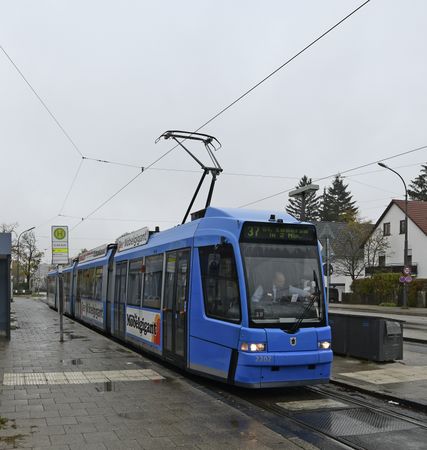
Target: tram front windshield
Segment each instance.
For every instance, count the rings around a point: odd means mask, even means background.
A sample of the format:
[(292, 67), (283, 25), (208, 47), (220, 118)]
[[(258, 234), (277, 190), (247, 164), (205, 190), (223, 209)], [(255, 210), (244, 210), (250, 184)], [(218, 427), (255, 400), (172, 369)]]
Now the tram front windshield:
[(252, 242), (241, 242), (241, 248), (245, 270), (250, 319), (253, 326), (265, 326), (276, 324), (285, 328), (291, 328), (297, 321), (301, 320), (301, 326), (313, 326), (320, 323), (323, 319), (324, 310), (323, 305), (323, 297), (317, 245), (291, 244)]

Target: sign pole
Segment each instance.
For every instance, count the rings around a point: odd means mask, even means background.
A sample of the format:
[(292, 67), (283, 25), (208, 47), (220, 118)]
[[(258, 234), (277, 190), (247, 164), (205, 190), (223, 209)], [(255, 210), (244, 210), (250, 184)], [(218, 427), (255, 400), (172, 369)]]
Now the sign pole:
[(69, 262), (68, 226), (52, 226), (52, 264), (56, 264), (57, 270), (57, 285), (58, 312), (60, 317), (60, 342), (64, 342), (63, 333), (63, 320), (64, 298), (62, 264), (68, 264)]
[(63, 287), (63, 280), (62, 267), (58, 265), (58, 284), (59, 288), (58, 303), (58, 310), (60, 321), (60, 343), (64, 342), (63, 331), (63, 307), (64, 299), (63, 292), (64, 294)]
[(326, 257), (327, 277), (327, 296), (326, 300), (328, 306), (329, 305), (330, 295), (330, 264), (329, 245), (329, 237), (327, 237), (326, 240)]

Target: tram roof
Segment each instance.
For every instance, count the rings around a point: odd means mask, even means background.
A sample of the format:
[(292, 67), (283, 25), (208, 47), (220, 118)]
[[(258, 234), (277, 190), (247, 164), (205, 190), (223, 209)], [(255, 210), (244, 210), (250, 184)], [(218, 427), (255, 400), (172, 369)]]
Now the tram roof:
[[(216, 219), (225, 219), (238, 220), (242, 222), (248, 221), (261, 222), (267, 222), (274, 213), (276, 220), (281, 219), (285, 223), (294, 223), (298, 222), (294, 217), (283, 211), (251, 210), (236, 208), (228, 208), (208, 207), (201, 218), (192, 221), (151, 235), (148, 242), (141, 246), (129, 249), (116, 253), (115, 258), (117, 260), (127, 259), (131, 255), (135, 257), (138, 254), (142, 254), (154, 247), (162, 246), (167, 247), (170, 243), (176, 248), (181, 241), (183, 247), (188, 246), (188, 240), (193, 238), (196, 234), (197, 228), (209, 219), (215, 220)], [(220, 222), (214, 225), (220, 226)], [(162, 251), (167, 250), (167, 248), (163, 248)]]
[(294, 223), (298, 222), (294, 217), (284, 211), (264, 210), (255, 210), (239, 208), (226, 208), (208, 207), (205, 213), (204, 218), (227, 218), (244, 221), (255, 221), (266, 222), (270, 219), (271, 215), (274, 215), (276, 220), (279, 219), (283, 220), (284, 223)]

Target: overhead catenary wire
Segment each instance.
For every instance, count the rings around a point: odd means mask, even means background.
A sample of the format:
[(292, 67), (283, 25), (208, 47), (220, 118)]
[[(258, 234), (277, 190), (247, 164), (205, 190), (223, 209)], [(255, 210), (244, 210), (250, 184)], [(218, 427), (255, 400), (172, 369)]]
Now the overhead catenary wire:
[(70, 143), (76, 152), (83, 158), (83, 155), (79, 148), (64, 127), (59, 121), (55, 115), (47, 105), (20, 69), (2, 45), (0, 45), (0, 48), (9, 61), (24, 81), (33, 93), (56, 124)]
[(72, 231), (84, 221), (86, 220), (94, 214), (110, 201), (128, 186), (140, 176), (143, 172), (144, 171), (141, 171), (124, 185), (117, 191), (114, 193), (107, 199), (97, 207), (89, 213), (86, 217), (82, 217), (80, 221), (75, 225), (72, 227), (70, 231)]
[[(226, 106), (196, 129), (192, 133), (196, 133), (205, 127), (227, 111), (276, 74), (294, 60), (334, 30), (360, 10), (371, 1), (367, 0), (353, 10), (343, 18), (337, 22), (303, 48), (266, 76)], [(117, 191), (110, 196), (91, 212), (80, 220), (71, 230), (73, 230), (77, 227), (84, 221), (91, 216), (108, 203), (128, 186), (141, 176), (140, 175), (160, 161), (180, 145), (178, 143), (171, 148), (156, 159), (130, 180)]]
[[(83, 157), (84, 160), (94, 161), (96, 162), (115, 165), (139, 169), (143, 171), (163, 171), (167, 172), (188, 173), (193, 173), (200, 174), (200, 170), (190, 169), (183, 169), (163, 167), (147, 167), (141, 166), (134, 164), (105, 160), (98, 159), (87, 157)], [(261, 178), (282, 179), (300, 179), (297, 177), (286, 176), (269, 174), (253, 173), (247, 173), (227, 172), (225, 171), (221, 173), (226, 176), (247, 177), (257, 177)]]
[[(116, 221), (117, 222), (141, 222), (145, 223), (147, 222), (170, 223), (176, 223), (176, 220), (159, 219), (153, 218), (119, 218), (115, 217), (111, 218), (107, 217), (98, 217), (94, 218), (92, 217), (87, 219), (91, 221), (112, 222)], [(73, 219), (81, 219), (79, 216), (61, 214), (58, 216)]]
[[(397, 196), (400, 196), (400, 194), (396, 192), (385, 189), (374, 185), (359, 181), (353, 178), (349, 181), (368, 187), (372, 189), (380, 190), (380, 191), (393, 194)], [(346, 175), (342, 178), (347, 179)]]
[(66, 203), (72, 190), (75, 183), (77, 179), (82, 166), (84, 162), (84, 158), (83, 157), (80, 161), (80, 162), (73, 178), (72, 182), (64, 199), (60, 209), (58, 215), (62, 215), (61, 214), (64, 209)]
[[(352, 177), (361, 176), (376, 173), (380, 173), (385, 171), (382, 169), (378, 169), (376, 170), (375, 170), (364, 172), (354, 174), (350, 175), (347, 175), (347, 178)], [(422, 165), (427, 163), (426, 161), (422, 161), (422, 162), (415, 163), (403, 165), (396, 166), (392, 167), (393, 169), (406, 168), (418, 166)]]
[[(356, 170), (374, 165), (380, 162), (386, 161), (402, 156), (419, 151), (427, 149), (427, 144), (407, 151), (396, 154), (368, 163), (364, 164), (348, 169), (328, 175), (323, 177), (317, 178), (312, 180), (312, 182), (316, 182), (321, 181), (338, 176), (343, 175)], [(261, 202), (267, 200), (271, 199), (289, 192), (295, 188), (291, 187), (272, 194), (251, 202), (238, 206), (238, 208), (241, 208), (253, 205)]]

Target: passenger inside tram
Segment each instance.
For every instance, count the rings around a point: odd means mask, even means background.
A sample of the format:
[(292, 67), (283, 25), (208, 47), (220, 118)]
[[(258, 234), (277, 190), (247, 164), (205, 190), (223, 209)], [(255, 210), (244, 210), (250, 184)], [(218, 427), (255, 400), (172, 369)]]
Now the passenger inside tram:
[(304, 298), (308, 297), (311, 295), (309, 291), (295, 287), (286, 283), (286, 277), (282, 272), (276, 271), (273, 276), (271, 282), (266, 286), (259, 284), (252, 295), (251, 301), (255, 303), (262, 301), (277, 303), (288, 301), (297, 301), (299, 297)]

